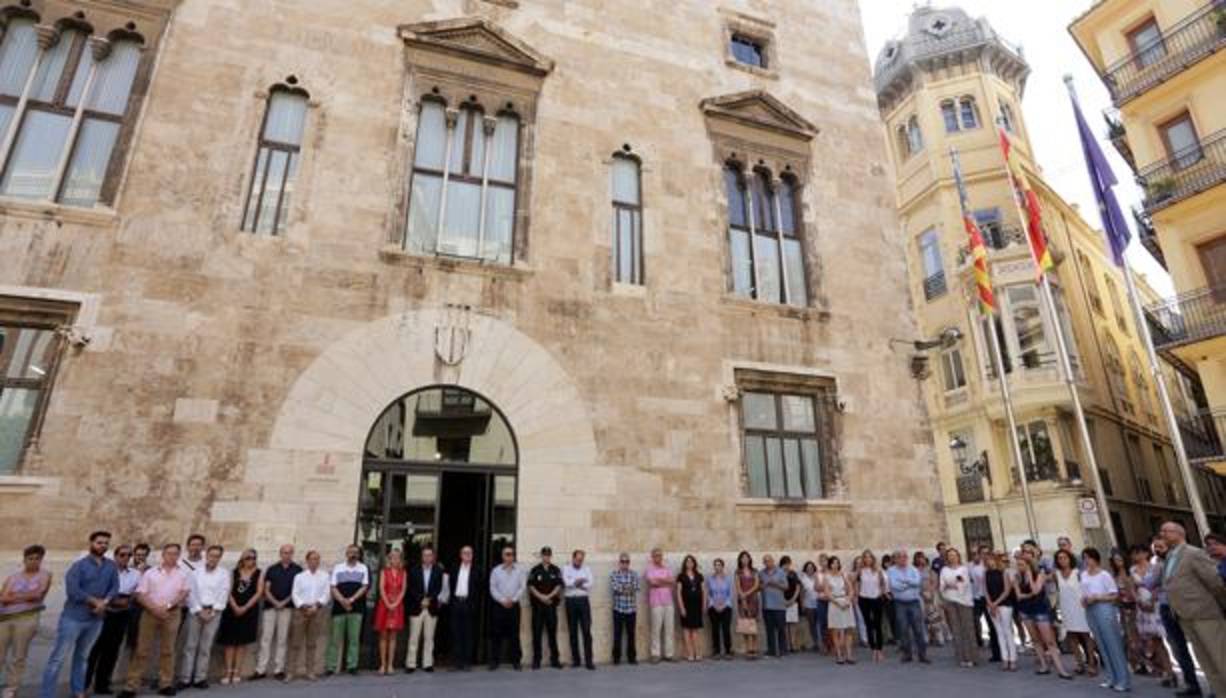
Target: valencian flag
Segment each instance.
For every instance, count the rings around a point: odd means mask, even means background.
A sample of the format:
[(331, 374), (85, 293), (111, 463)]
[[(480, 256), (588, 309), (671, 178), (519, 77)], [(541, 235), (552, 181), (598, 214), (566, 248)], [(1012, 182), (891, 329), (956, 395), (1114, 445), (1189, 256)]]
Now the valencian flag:
[(1039, 277), (1051, 270), (1054, 266), (1042, 228), (1040, 204), (1037, 195), (1032, 188), (1012, 148), (1012, 144), (1005, 130), (1002, 126), (998, 128), (1000, 145), (1015, 193), (1021, 209), (1027, 219), (1026, 224), (1027, 234), (1031, 251), (1037, 267)]
[(1076, 98), (1069, 89), (1083, 151), (1104, 230), (1113, 254), (1115, 264), (1122, 267), (1124, 263), (1124, 252), (1130, 242), (1131, 232), (1122, 214), (1113, 190), (1117, 182), (1112, 170), (1087, 123), (1084, 118)]
[(964, 182), (956, 150), (951, 149), (951, 157), (953, 165), (953, 174), (958, 192), (962, 218), (969, 241), (969, 249), (973, 262), (973, 274), (977, 290), (978, 304), (981, 314), (990, 315), (996, 313), (996, 304), (987, 264), (987, 254), (982, 233), (969, 207), (968, 196)]

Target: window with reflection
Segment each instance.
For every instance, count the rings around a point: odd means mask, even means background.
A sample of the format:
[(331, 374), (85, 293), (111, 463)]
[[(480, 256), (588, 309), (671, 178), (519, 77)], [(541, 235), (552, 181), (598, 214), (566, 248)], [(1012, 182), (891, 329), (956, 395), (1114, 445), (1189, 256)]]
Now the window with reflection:
[(505, 264), (512, 264), (517, 181), (520, 119), (512, 112), (487, 114), (480, 105), (470, 102), (452, 110), (436, 99), (427, 98), (421, 102), (416, 138), (405, 242), (407, 250), (414, 253), (470, 258)]
[(92, 36), (87, 25), (61, 23), (51, 35), (49, 46), (40, 49), (35, 20), (17, 15), (7, 22), (0, 45), (0, 163), (0, 195), (14, 198), (57, 202), (71, 206), (92, 207), (98, 202), (109, 177), (113, 176), (116, 146), (130, 110), (132, 90), (143, 55), (143, 39), (133, 34), (120, 34), (107, 38)]
[(744, 392), (741, 400), (744, 454), (749, 496), (785, 499), (814, 499), (823, 497), (818, 402), (814, 395), (761, 392)]
[(959, 101), (959, 111), (961, 122), (961, 128), (965, 130), (977, 128), (980, 126), (980, 119), (978, 110), (975, 99), (969, 96), (964, 96)]
[(27, 450), (37, 442), (42, 420), (62, 350), (62, 339), (56, 331), (58, 325), (69, 322), (71, 311), (65, 308), (49, 312), (29, 312), (0, 305), (0, 476), (18, 472)]
[(613, 278), (617, 283), (643, 285), (643, 247), (641, 188), (641, 171), (638, 159), (632, 156), (615, 153), (612, 164), (613, 253)]
[(798, 211), (799, 186), (794, 178), (786, 177), (771, 184), (769, 172), (756, 170), (747, 173), (731, 163), (723, 170), (728, 207), (732, 290), (734, 294), (765, 302), (804, 306), (808, 305), (806, 272)]
[(1017, 427), (1017, 434), (1027, 481), (1038, 481), (1055, 479), (1059, 478), (1059, 471), (1051, 441), (1048, 432), (1047, 424), (1043, 421), (1034, 421)]
[(1015, 133), (1017, 129), (1016, 120), (1010, 104), (1002, 101), (1000, 104), (1000, 115), (1001, 125), (1010, 133)]
[(940, 107), (944, 128), (947, 133), (954, 133), (960, 131), (958, 108), (954, 100), (951, 99), (940, 102)]
[(471, 392), (458, 387), (437, 387), (415, 392), (398, 400), (385, 410), (373, 427), (366, 444), (365, 455), (368, 459), (425, 463), (444, 462), (450, 464), (499, 465), (516, 465), (516, 451), (510, 428), (499, 412), (483, 399)]
[(1018, 285), (1008, 287), (1006, 295), (1012, 324), (1014, 345), (1022, 366), (1026, 368), (1039, 368), (1054, 355), (1046, 333), (1037, 290), (1033, 285)]
[(259, 234), (276, 235), (284, 231), (294, 181), (299, 165), (302, 139), (308, 104), (308, 94), (300, 89), (279, 86), (273, 89), (268, 99), (242, 223), (242, 230)]
[(909, 154), (915, 154), (921, 151), (924, 146), (923, 139), (917, 116), (913, 115), (907, 120), (906, 131), (906, 141)]

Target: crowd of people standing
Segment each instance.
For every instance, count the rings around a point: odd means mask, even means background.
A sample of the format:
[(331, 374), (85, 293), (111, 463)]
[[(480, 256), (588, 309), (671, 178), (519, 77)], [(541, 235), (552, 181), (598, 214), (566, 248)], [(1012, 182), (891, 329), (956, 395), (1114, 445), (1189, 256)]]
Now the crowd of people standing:
[[(885, 645), (897, 644), (900, 662), (930, 663), (928, 646), (952, 642), (960, 668), (976, 667), (984, 644), (1002, 671), (1018, 671), (1021, 653), (1032, 652), (1035, 674), (1102, 676), (1101, 687), (1128, 692), (1134, 674), (1153, 674), (1182, 696), (1201, 695), (1193, 651), (1212, 693), (1226, 694), (1226, 538), (1206, 535), (1207, 552), (1188, 544), (1183, 526), (1168, 521), (1149, 544), (1104, 556), (1092, 546), (1076, 554), (1066, 537), (1050, 558), (1031, 540), (1010, 554), (981, 547), (967, 555), (940, 542), (931, 564), (923, 551), (896, 550), (880, 557), (866, 550), (844, 569), (839, 556), (821, 554), (797, 568), (790, 556), (762, 555), (760, 569), (746, 550), (737, 556), (733, 570), (716, 558), (706, 573), (692, 554), (674, 569), (657, 548), (643, 571), (633, 571), (629, 554), (622, 553), (607, 580), (613, 633), (612, 664), (637, 664), (636, 619), (645, 588), (651, 662), (676, 661), (675, 623), (680, 623), (683, 661), (704, 661), (701, 633), (710, 632), (710, 658), (724, 661), (735, 657), (734, 635), (748, 660), (806, 651), (830, 655), (835, 665), (856, 664), (857, 646), (868, 647), (873, 662), (886, 661)], [(317, 551), (308, 551), (300, 564), (291, 545), (281, 546), (276, 563), (261, 569), (255, 550), (243, 550), (233, 571), (220, 566), (225, 550), (194, 534), (185, 545), (166, 543), (152, 564), (149, 545), (120, 545), (108, 556), (111, 534), (98, 530), (89, 538), (89, 552), (70, 566), (64, 580), (66, 598), (41, 683), (41, 698), (54, 698), (66, 663), (73, 696), (110, 695), (117, 662), (126, 647), (129, 657), (119, 696), (134, 697), (155, 665), (159, 694), (248, 680), (305, 678), (358, 671), (363, 626), (372, 597), (380, 676), (393, 673), (399, 635), (409, 628), (402, 670), (433, 672), (438, 617), (448, 613), (453, 668), (466, 671), (477, 659), (477, 618), (488, 603), (488, 667), (495, 671), (504, 659), (521, 670), (520, 613), (525, 596), (531, 613), (531, 668), (563, 667), (557, 639), (558, 611), (566, 613), (571, 666), (593, 670), (591, 596), (597, 584), (579, 549), (563, 567), (554, 566), (550, 547), (541, 548), (537, 565), (524, 570), (509, 545), (488, 574), (474, 564), (472, 547), (463, 548), (453, 569), (445, 570), (428, 545), (410, 568), (396, 550), (373, 579), (356, 545), (346, 548), (345, 559), (326, 572)], [(14, 698), (25, 669), (27, 652), (53, 579), (42, 567), (45, 550), (35, 544), (24, 551), (22, 568), (0, 585), (0, 665), (7, 683), (0, 698)], [(222, 647), (221, 673), (210, 674), (215, 646)], [(254, 647), (254, 672), (244, 677), (245, 654)], [(287, 666), (291, 645), (299, 666)]]

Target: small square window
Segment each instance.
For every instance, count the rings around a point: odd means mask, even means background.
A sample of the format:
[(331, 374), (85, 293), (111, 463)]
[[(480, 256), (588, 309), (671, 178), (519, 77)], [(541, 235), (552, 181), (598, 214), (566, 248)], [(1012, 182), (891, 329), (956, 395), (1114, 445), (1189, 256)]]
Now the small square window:
[(734, 59), (740, 63), (760, 68), (767, 68), (767, 54), (765, 41), (739, 33), (733, 33), (730, 42), (730, 50)]

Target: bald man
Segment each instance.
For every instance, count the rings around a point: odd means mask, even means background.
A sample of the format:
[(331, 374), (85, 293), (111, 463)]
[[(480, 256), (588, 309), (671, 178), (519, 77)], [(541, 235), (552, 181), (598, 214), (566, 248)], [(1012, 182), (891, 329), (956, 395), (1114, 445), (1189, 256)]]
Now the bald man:
[(286, 658), (294, 610), (293, 597), (293, 587), (296, 576), (303, 571), (301, 566), (294, 561), (294, 545), (286, 544), (280, 547), (278, 560), (265, 571), (265, 593), (258, 658), (253, 679), (265, 678), (271, 661), (275, 679), (284, 681), (287, 677), (286, 670)]
[(1163, 564), (1162, 584), (1167, 593), (1169, 605), (1192, 644), (1212, 692), (1220, 696), (1226, 696), (1226, 616), (1226, 585), (1218, 574), (1214, 562), (1204, 550), (1187, 544), (1185, 528), (1177, 522), (1169, 521), (1161, 525), (1160, 532), (1169, 549)]

